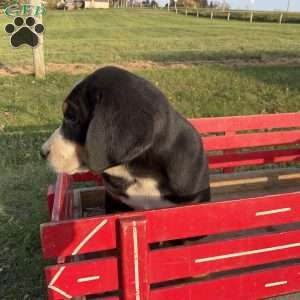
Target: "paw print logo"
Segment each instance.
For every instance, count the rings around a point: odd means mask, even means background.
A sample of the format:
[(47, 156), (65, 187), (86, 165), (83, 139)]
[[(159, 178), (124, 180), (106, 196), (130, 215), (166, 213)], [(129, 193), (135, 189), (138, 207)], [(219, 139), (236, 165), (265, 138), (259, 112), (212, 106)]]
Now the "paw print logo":
[(26, 44), (32, 47), (36, 47), (39, 43), (39, 35), (37, 34), (42, 34), (44, 31), (44, 27), (42, 24), (36, 23), (36, 21), (34, 17), (30, 16), (25, 19), (19, 16), (14, 19), (14, 24), (7, 24), (5, 27), (6, 34), (7, 33), (11, 35), (10, 41), (12, 46), (16, 48), (24, 44)]

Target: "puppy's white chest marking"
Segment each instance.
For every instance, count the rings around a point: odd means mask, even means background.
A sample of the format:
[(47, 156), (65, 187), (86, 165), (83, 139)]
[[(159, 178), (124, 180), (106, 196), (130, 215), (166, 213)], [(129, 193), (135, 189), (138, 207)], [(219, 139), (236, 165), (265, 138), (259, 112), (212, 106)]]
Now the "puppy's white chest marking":
[(128, 197), (118, 196), (120, 200), (135, 209), (152, 209), (166, 207), (175, 206), (172, 202), (162, 199), (160, 191), (158, 187), (159, 183), (155, 178), (148, 176), (141, 177), (133, 176), (125, 166), (121, 165), (120, 166), (116, 166), (106, 170), (105, 173), (114, 176), (120, 177), (128, 181), (134, 182), (122, 193)]
[(153, 197), (161, 197), (161, 194), (158, 188), (158, 182), (154, 179), (150, 177), (136, 177), (135, 179), (135, 183), (131, 185), (130, 186), (126, 191), (127, 195), (130, 197), (146, 196)]
[(126, 180), (133, 180), (133, 176), (129, 173), (128, 169), (123, 165), (118, 165), (105, 170), (105, 173), (109, 175), (118, 177), (122, 178)]

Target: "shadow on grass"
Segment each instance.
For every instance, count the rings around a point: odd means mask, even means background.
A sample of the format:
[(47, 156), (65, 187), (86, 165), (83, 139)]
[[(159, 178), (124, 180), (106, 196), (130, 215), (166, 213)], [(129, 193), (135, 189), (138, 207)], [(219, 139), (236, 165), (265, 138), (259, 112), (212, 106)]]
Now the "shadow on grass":
[(295, 66), (277, 65), (272, 65), (246, 66), (238, 67), (234, 66), (229, 68), (229, 70), (238, 76), (246, 80), (244, 81), (255, 82), (256, 89), (252, 89), (252, 93), (259, 95), (258, 101), (263, 109), (261, 112), (266, 113), (295, 112), (300, 111), (300, 87), (299, 83), (300, 73), (300, 68), (295, 68)]
[(241, 115), (246, 115), (268, 113), (272, 113), (295, 112), (300, 110), (300, 87), (298, 83), (298, 78), (300, 78), (300, 68), (296, 68), (292, 66), (278, 65), (270, 65), (272, 66), (260, 65), (251, 66), (245, 65), (210, 65), (205, 64), (183, 68), (170, 68), (155, 70), (143, 70), (138, 73), (156, 83), (165, 93), (175, 108), (188, 117), (199, 117)]
[[(291, 50), (281, 51), (273, 51), (249, 50), (242, 45), (237, 47), (233, 50), (223, 51), (219, 51), (216, 46), (216, 50), (208, 51), (202, 51), (197, 49), (185, 50), (161, 51), (142, 53), (137, 52), (135, 59), (150, 61), (160, 63), (164, 63), (179, 62), (184, 63), (186, 62), (190, 63), (194, 61), (196, 65), (201, 61), (222, 62), (226, 63), (226, 60), (239, 60), (246, 63), (251, 63), (251, 60), (255, 60), (256, 63), (261, 63), (262, 65), (267, 62), (271, 62), (273, 61), (275, 65), (277, 60), (279, 62), (284, 62), (288, 64), (288, 59), (300, 59), (300, 52)], [(230, 61), (226, 64), (232, 63)]]
[(254, 78), (255, 80), (271, 85), (281, 86), (281, 87), (296, 91), (300, 91), (299, 79), (300, 77), (300, 69), (294, 66), (284, 65), (278, 65), (277, 66), (275, 62), (274, 65), (267, 65), (249, 66), (233, 67), (232, 70), (242, 76)]

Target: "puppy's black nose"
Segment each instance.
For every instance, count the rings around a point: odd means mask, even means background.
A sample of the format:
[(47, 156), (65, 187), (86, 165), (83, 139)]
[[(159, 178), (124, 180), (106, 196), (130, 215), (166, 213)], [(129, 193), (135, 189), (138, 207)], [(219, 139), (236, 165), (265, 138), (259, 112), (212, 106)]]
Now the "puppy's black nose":
[(48, 155), (49, 155), (50, 151), (41, 149), (40, 151), (40, 155), (43, 159), (47, 159)]

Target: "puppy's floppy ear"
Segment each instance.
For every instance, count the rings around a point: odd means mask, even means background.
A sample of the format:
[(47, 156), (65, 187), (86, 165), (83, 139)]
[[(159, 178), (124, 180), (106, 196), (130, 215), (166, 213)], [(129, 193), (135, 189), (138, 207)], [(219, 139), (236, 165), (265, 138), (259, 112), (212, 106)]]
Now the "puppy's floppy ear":
[(142, 107), (133, 106), (127, 97), (115, 97), (111, 92), (108, 96), (104, 93), (98, 98), (94, 107), (94, 113), (88, 129), (86, 141), (86, 146), (88, 157), (88, 164), (91, 169), (97, 171), (102, 171), (112, 166), (127, 162), (137, 157), (150, 148), (153, 142), (154, 116)]

